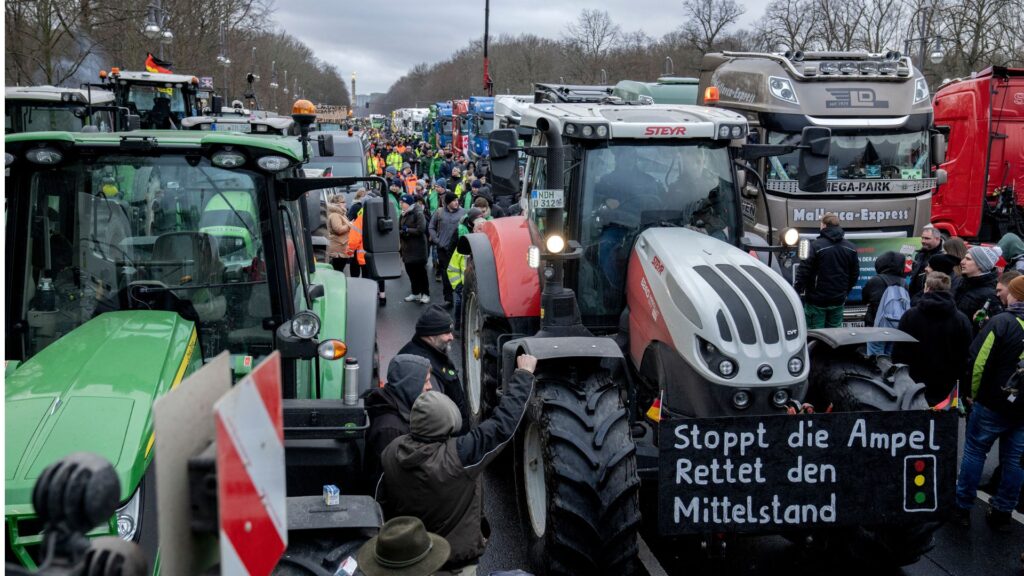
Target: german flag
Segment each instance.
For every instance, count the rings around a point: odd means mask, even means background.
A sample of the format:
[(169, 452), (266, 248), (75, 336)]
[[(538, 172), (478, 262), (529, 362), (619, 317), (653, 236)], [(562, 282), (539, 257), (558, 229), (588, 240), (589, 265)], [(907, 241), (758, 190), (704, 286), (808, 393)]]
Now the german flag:
[(937, 411), (942, 411), (955, 410), (963, 412), (959, 402), (959, 384), (957, 383), (947, 398), (932, 407), (932, 410)]
[(168, 74), (172, 73), (171, 66), (172, 68), (172, 63), (156, 58), (152, 53), (147, 53), (147, 57), (145, 63), (146, 70), (151, 73), (163, 73)]

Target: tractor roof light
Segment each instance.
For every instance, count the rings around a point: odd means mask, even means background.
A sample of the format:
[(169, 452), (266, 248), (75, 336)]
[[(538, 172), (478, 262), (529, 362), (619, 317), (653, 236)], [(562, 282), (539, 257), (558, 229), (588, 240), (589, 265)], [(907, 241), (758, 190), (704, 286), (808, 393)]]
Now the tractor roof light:
[(211, 163), (220, 168), (230, 169), (237, 168), (245, 164), (246, 158), (244, 154), (233, 150), (225, 149), (214, 153), (211, 158)]
[(27, 151), (25, 155), (28, 160), (36, 164), (45, 165), (55, 165), (59, 163), (63, 160), (63, 154), (59, 151), (50, 147), (42, 147), (33, 149)]
[(799, 231), (795, 228), (787, 228), (781, 232), (780, 237), (783, 245), (791, 248), (796, 247), (800, 240)]
[(257, 161), (257, 165), (264, 170), (271, 172), (278, 172), (287, 168), (291, 165), (291, 162), (285, 157), (274, 155), (260, 157)]
[(704, 103), (707, 104), (716, 103), (720, 100), (720, 96), (718, 87), (714, 86), (710, 86), (705, 89), (704, 94)]

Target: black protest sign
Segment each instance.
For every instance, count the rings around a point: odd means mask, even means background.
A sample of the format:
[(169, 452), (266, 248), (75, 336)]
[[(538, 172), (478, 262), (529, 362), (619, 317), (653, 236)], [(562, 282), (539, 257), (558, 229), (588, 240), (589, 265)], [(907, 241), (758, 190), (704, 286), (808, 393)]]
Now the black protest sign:
[(659, 423), (660, 456), (658, 494), (660, 534), (665, 535), (718, 532), (774, 532), (811, 528), (927, 521), (942, 518), (952, 506), (956, 476), (957, 420), (956, 412), (907, 411), (737, 417), (700, 419), (674, 419)]

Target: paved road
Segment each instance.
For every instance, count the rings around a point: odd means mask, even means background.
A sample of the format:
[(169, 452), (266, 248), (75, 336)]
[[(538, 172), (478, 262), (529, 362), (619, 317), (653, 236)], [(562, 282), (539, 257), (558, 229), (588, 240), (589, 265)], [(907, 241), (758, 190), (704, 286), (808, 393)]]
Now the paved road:
[[(650, 576), (677, 575), (774, 575), (784, 573), (788, 576), (835, 574), (866, 574), (860, 569), (843, 567), (845, 563), (840, 559), (822, 560), (804, 552), (780, 536), (738, 539), (730, 542), (726, 560), (709, 560), (696, 546), (681, 542), (661, 542), (648, 533), (642, 545), (641, 557)], [(1024, 572), (1021, 556), (1024, 552), (1024, 516), (1017, 514), (1012, 533), (999, 534), (989, 530), (984, 521), (985, 503), (975, 507), (970, 530), (947, 524), (937, 534), (935, 549), (914, 565), (886, 572), (872, 572), (869, 576), (1022, 576)], [(519, 525), (513, 475), (507, 467), (495, 466), (485, 474), (485, 509), (492, 532), (487, 550), (481, 562), (479, 574), (484, 575), (494, 570), (527, 567), (525, 536)], [(413, 334), (416, 319), (423, 306), (402, 302), (409, 289), (408, 280), (403, 278), (387, 282), (388, 305), (380, 311), (378, 324), (382, 369), (386, 370), (387, 363)], [(440, 285), (431, 280), (432, 298), (435, 303), (442, 303)], [(457, 344), (453, 348), (457, 367), (461, 366)], [(990, 457), (989, 471), (995, 464)]]

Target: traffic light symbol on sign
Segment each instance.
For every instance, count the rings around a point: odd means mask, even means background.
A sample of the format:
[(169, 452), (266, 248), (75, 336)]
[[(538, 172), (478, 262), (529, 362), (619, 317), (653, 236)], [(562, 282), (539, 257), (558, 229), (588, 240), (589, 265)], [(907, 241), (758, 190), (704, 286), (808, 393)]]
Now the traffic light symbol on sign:
[(922, 512), (935, 511), (937, 507), (937, 488), (936, 459), (934, 455), (905, 456), (904, 475), (904, 510), (908, 512)]

